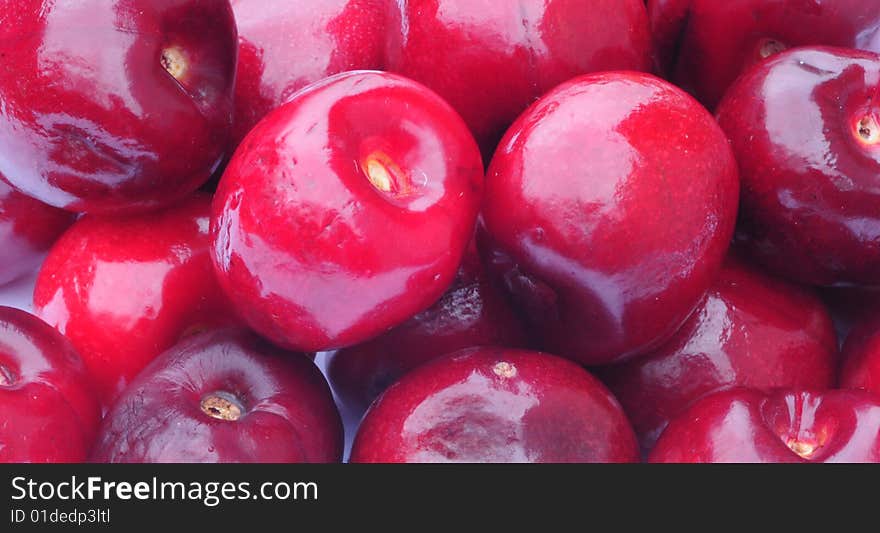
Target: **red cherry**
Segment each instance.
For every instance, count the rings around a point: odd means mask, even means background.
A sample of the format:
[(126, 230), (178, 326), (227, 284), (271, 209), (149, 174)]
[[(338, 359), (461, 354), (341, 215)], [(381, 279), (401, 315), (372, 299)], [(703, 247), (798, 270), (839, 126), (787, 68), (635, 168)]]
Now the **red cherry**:
[(736, 165), (725, 137), (710, 115), (684, 92), (650, 75), (618, 72), (585, 76), (561, 85), (529, 109), (508, 132), (489, 168), (483, 214), (486, 232), (482, 245), (488, 263), (541, 334), (545, 349), (587, 364), (606, 364), (649, 352), (668, 340), (692, 313), (720, 269), (736, 219), (738, 186)]
[(355, 439), (351, 455), (353, 462), (639, 462), (638, 448), (634, 433), (617, 401), (601, 383), (580, 367), (566, 360), (541, 353), (495, 348), (474, 348), (448, 355), (422, 365), (386, 390), (366, 414)]
[(90, 215), (81, 218), (53, 247), (40, 272), (34, 292), (34, 305), (37, 314), (68, 337), (82, 356), (105, 402), (109, 403), (144, 366), (187, 333), (233, 321), (230, 306), (217, 284), (209, 256), (209, 231), (210, 197), (196, 196), (166, 211), (125, 217), (101, 217)]
[(650, 66), (650, 36), (645, 5), (639, 0), (520, 0), (515, 2), (459, 0), (410, 0), (397, 3), (389, 22), (388, 68), (425, 84), (446, 99), (463, 117), (479, 142), (487, 162), (507, 127), (536, 99), (560, 83), (581, 74), (609, 70), (648, 70)]
[(234, 145), (238, 144), (260, 119), (285, 102), (298, 90), (325, 77), (349, 70), (364, 69), (380, 69), (383, 65), (386, 9), (384, 0), (232, 0), (239, 38), (239, 53), (235, 92)]
[(880, 52), (880, 5), (874, 0), (831, 0), (815, 1), (793, 0), (650, 0), (648, 4), (654, 43), (661, 65), (675, 83), (691, 91), (710, 108), (717, 105), (727, 89), (743, 71), (769, 57), (787, 49), (807, 45), (824, 45), (863, 49)]
[(221, 284), (250, 326), (282, 346), (308, 353), (360, 343), (399, 324), (435, 303), (452, 282), (473, 230), (479, 205), (483, 178), (479, 152), (464, 123), (446, 103), (421, 85), (392, 74), (365, 71), (342, 74), (317, 83), (266, 117), (247, 137), (227, 167), (214, 201), (213, 258)]
[(835, 386), (838, 360), (837, 340), (830, 316), (817, 297), (805, 289), (768, 276), (733, 256), (728, 258), (719, 277), (710, 289), (701, 305), (668, 343), (649, 355), (621, 365), (601, 369), (599, 375), (620, 401), (639, 435), (643, 450), (650, 450), (666, 425), (695, 400), (717, 390), (738, 386), (767, 390), (778, 388), (812, 388), (821, 390)]
[(101, 418), (101, 410), (84, 366), (74, 349), (66, 339), (51, 327), (32, 315), (17, 309), (0, 306), (0, 409), (2, 413), (0, 424), (0, 463), (82, 462), (86, 459)]
[(92, 456), (95, 462), (173, 463), (216, 462), (338, 462), (342, 459), (343, 427), (328, 385), (315, 365), (303, 355), (283, 352), (250, 333), (242, 331), (215, 331), (190, 337), (155, 360), (136, 378), (105, 417)]
[(0, 179), (0, 247), (3, 251), (3, 258), (0, 262), (0, 286), (8, 283), (33, 270), (38, 264), (51, 245), (76, 218), (73, 214), (44, 204), (17, 191)]
[(880, 462), (880, 398), (862, 391), (833, 390), (821, 392), (782, 389), (766, 393), (748, 389), (733, 389), (710, 395), (698, 401), (671, 423), (663, 433), (649, 458), (650, 462), (661, 463), (765, 463), (788, 462)]
[(44, 0), (1, 0), (0, 9), (0, 58), (13, 67), (0, 69), (0, 92), (3, 96), (0, 117), (0, 174), (19, 190), (51, 205), (75, 211), (102, 212), (128, 212), (164, 206), (184, 197), (204, 183), (224, 156), (232, 115), (232, 94), (236, 60), (236, 32), (232, 10), (226, 0), (83, 0), (75, 2), (48, 2)]
[(730, 90), (718, 110), (718, 121), (729, 137), (739, 164), (742, 182), (742, 211), (738, 237), (767, 268), (795, 280), (815, 285), (880, 284), (880, 104), (880, 56), (852, 50), (824, 48), (804, 48), (784, 52), (748, 71)]
[(451, 287), (436, 304), (390, 331), (364, 343), (340, 350), (329, 357), (328, 374), (335, 391), (347, 406), (361, 414), (379, 394), (409, 371), (434, 358), (455, 351), (475, 346), (527, 347), (528, 341), (519, 318), (513, 313), (504, 297), (490, 282), (480, 262), (475, 249), (471, 249), (467, 254)]

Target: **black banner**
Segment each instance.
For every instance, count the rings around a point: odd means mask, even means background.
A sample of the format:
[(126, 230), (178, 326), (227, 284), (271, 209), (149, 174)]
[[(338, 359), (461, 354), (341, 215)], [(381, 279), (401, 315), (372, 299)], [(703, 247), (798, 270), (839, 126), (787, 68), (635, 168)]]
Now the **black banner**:
[(757, 524), (765, 514), (789, 513), (789, 526), (803, 521), (814, 526), (820, 512), (842, 505), (837, 527), (849, 522), (858, 511), (873, 512), (874, 492), (857, 487), (872, 487), (877, 474), (875, 467), (791, 466), (561, 465), (222, 465), (0, 465), (1, 497), (5, 505), (0, 518), (0, 531), (136, 530), (181, 531), (192, 526), (194, 531), (295, 531), (307, 526), (334, 531), (354, 522), (366, 526), (385, 526), (398, 523), (413, 529), (444, 524), (463, 526), (474, 516), (498, 526), (534, 524), (540, 531), (569, 530), (564, 524), (578, 525), (577, 529), (607, 531), (598, 524), (614, 524), (613, 531), (649, 524), (681, 524), (704, 516), (712, 518), (705, 527)]

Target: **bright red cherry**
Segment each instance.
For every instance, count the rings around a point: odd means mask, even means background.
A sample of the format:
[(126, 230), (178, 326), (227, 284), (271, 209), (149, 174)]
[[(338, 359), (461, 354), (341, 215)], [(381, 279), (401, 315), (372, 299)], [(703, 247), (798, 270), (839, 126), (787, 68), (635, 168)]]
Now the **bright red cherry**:
[(767, 268), (800, 282), (819, 285), (880, 283), (880, 55), (851, 50), (824, 48), (803, 48), (782, 53), (748, 71), (728, 92), (718, 111), (718, 121), (729, 137), (740, 167), (742, 186), (742, 205), (738, 237)]
[(880, 462), (880, 397), (861, 391), (830, 390), (822, 392), (781, 389), (767, 393), (741, 388), (716, 393), (699, 400), (668, 425), (648, 459), (655, 463), (770, 463), (793, 462), (838, 462), (847, 463)]
[(778, 388), (826, 389), (836, 385), (838, 357), (837, 341), (831, 318), (819, 299), (806, 290), (778, 279), (770, 277), (733, 256), (728, 258), (719, 277), (710, 289), (701, 305), (669, 342), (650, 355), (616, 366), (601, 369), (598, 374), (622, 404), (639, 436), (643, 450), (650, 450), (666, 425), (695, 400), (717, 390), (738, 386), (767, 390)]
[(232, 321), (230, 307), (216, 281), (209, 255), (210, 197), (197, 196), (167, 210), (143, 215), (104, 217), (89, 215), (80, 219), (53, 247), (40, 272), (34, 292), (34, 305), (37, 314), (68, 337), (82, 356), (105, 402), (109, 402), (149, 362), (187, 333)]
[(100, 406), (83, 363), (70, 343), (54, 329), (34, 316), (17, 309), (0, 306), (0, 421), (0, 463), (82, 462), (86, 460), (101, 419)]
[(448, 355), (422, 365), (386, 390), (366, 414), (355, 439), (351, 456), (351, 462), (637, 462), (639, 457), (635, 435), (619, 404), (600, 382), (574, 363), (547, 354), (496, 348), (475, 348)]
[(875, 308), (872, 316), (864, 320), (853, 328), (846, 340), (843, 350), (843, 365), (841, 370), (840, 383), (841, 387), (851, 389), (864, 389), (873, 393), (880, 394), (880, 315)]
[(343, 426), (328, 385), (314, 363), (304, 356), (279, 350), (251, 333), (233, 330), (205, 333), (186, 339), (154, 361), (132, 383), (105, 417), (91, 459), (97, 462), (122, 463), (142, 463), (269, 462), (273, 463), (338, 462), (342, 460)]
[(250, 326), (282, 346), (305, 352), (327, 350), (366, 341), (431, 306), (451, 284), (473, 232), (480, 201), (483, 176), (479, 150), (461, 118), (433, 92), (405, 78), (381, 72), (360, 71), (334, 76), (314, 85), (268, 115), (246, 138), (229, 164), (215, 196), (212, 227), (214, 237), (213, 258), (221, 284)]
[(39, 0), (0, 0), (0, 57), (9, 68), (0, 69), (0, 174), (19, 190), (51, 205), (75, 211), (102, 212), (127, 212), (165, 206), (188, 195), (206, 181), (224, 156), (231, 126), (233, 85), (236, 61), (236, 28), (229, 0), (85, 0), (70, 2)]
[(410, 0), (397, 3), (389, 22), (388, 69), (422, 82), (446, 99), (465, 119), (479, 142), (488, 161), (505, 130), (532, 102), (557, 85), (578, 75), (605, 70), (646, 70), (650, 69), (650, 37), (646, 10), (641, 0), (520, 0), (516, 1), (468, 0)]
[(298, 90), (325, 77), (349, 70), (382, 68), (385, 40), (386, 0), (231, 0), (238, 28), (239, 52), (235, 91), (235, 111), (233, 141), (236, 146), (259, 120), (286, 101)]
[(502, 294), (490, 281), (474, 248), (468, 252), (451, 287), (436, 304), (393, 329), (367, 342), (331, 354), (328, 365), (328, 375), (336, 393), (349, 408), (362, 413), (381, 392), (408, 372), (427, 361), (451, 352), (475, 346), (527, 347), (528, 340), (521, 323)]
[(49, 206), (20, 193), (0, 179), (0, 248), (4, 257), (0, 263), (0, 285), (6, 284), (35, 269), (44, 255), (55, 241), (74, 220), (75, 216), (71, 213)]
[(766, 58), (789, 48), (807, 45), (823, 45), (862, 49), (880, 52), (880, 4), (875, 0), (825, 0), (819, 1), (789, 0), (650, 0), (648, 4), (654, 43), (661, 66), (675, 83), (691, 91), (710, 108), (716, 106), (728, 88), (743, 71)]
[(519, 118), (502, 142), (488, 172), (483, 215), (486, 233), (481, 244), (489, 265), (542, 336), (544, 349), (592, 365), (611, 363), (651, 351), (670, 338), (695, 309), (721, 267), (733, 231), (737, 210), (738, 182), (736, 165), (725, 137), (711, 116), (686, 93), (648, 74), (618, 72), (591, 75), (572, 80), (549, 93)]

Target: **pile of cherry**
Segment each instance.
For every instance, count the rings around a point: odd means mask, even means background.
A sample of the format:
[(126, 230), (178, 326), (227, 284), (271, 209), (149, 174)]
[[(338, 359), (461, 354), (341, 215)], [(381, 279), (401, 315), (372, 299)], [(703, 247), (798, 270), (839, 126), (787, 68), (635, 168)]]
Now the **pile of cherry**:
[(673, 462), (880, 461), (880, 250), (880, 3), (875, 0), (531, 0), (476, 2), (469, 0), (0, 0), (0, 284), (40, 268), (33, 296), (34, 314), (0, 307), (0, 460), (10, 462), (331, 462), (343, 459), (343, 424), (329, 384), (312, 360), (317, 352), (332, 352), (327, 375), (345, 408), (364, 414), (350, 458), (362, 462)]

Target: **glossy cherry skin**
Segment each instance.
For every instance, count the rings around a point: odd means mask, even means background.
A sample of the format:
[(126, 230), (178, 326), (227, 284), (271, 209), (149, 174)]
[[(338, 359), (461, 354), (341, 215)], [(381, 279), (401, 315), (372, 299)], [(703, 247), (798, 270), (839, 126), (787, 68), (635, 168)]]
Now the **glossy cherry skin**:
[(745, 245), (757, 259), (773, 271), (797, 281), (813, 285), (880, 284), (880, 102), (880, 56), (857, 51), (826, 48), (803, 48), (781, 53), (746, 73), (728, 92), (718, 111), (718, 121), (729, 137), (740, 167), (742, 186), (741, 215), (736, 239)]
[(462, 264), (452, 285), (436, 304), (391, 330), (362, 344), (340, 350), (331, 355), (328, 364), (328, 375), (334, 390), (346, 406), (361, 414), (379, 394), (409, 371), (430, 360), (445, 354), (475, 346), (500, 346), (514, 348), (528, 347), (529, 342), (522, 323), (513, 311), (503, 294), (489, 281), (475, 248), (471, 247)]
[(645, 7), (640, 0), (521, 0), (500, 2), (491, 0), (411, 0), (397, 3), (389, 22), (387, 68), (424, 83), (446, 99), (463, 116), (480, 144), (487, 161), (507, 128), (532, 102), (560, 83), (581, 74), (609, 70), (647, 70), (651, 67), (649, 27)]
[(0, 5), (0, 57), (14, 58), (14, 67), (0, 70), (0, 175), (19, 190), (46, 203), (69, 210), (108, 213), (151, 209), (169, 204), (188, 195), (206, 181), (224, 156), (231, 127), (233, 89), (237, 51), (235, 22), (228, 0), (85, 0), (71, 3), (42, 0), (1, 0)]
[(830, 390), (818, 391), (783, 389), (765, 393), (751, 389), (738, 388), (712, 394), (696, 402), (670, 424), (661, 436), (648, 460), (655, 463), (752, 463), (817, 462), (867, 463), (880, 462), (880, 397), (861, 391)]
[(690, 95), (648, 74), (619, 72), (588, 75), (569, 82), (550, 92), (517, 120), (502, 142), (488, 172), (483, 215), (486, 230), (480, 242), (490, 270), (498, 276), (542, 337), (544, 350), (593, 365), (611, 363), (651, 351), (669, 339), (695, 309), (721, 267), (735, 224), (738, 190), (737, 169), (727, 141), (711, 117)]
[(861, 49), (880, 52), (880, 5), (874, 0), (824, 0), (820, 1), (786, 0), (652, 0), (648, 1), (655, 50), (663, 68), (674, 82), (692, 92), (711, 109), (717, 105), (727, 89), (741, 73), (766, 58), (788, 48), (810, 45), (822, 45)]
[(55, 240), (73, 223), (75, 216), (71, 213), (46, 205), (19, 192), (0, 179), (0, 246), (3, 256), (0, 266), (0, 286), (10, 282), (29, 272), (33, 271)]
[(0, 419), (0, 463), (29, 463), (82, 462), (86, 460), (101, 419), (100, 406), (83, 363), (70, 343), (59, 333), (36, 317), (18, 309), (0, 306), (0, 409), (3, 413)]
[(286, 101), (298, 90), (321, 79), (344, 71), (366, 69), (381, 69), (384, 63), (385, 23), (387, 15), (386, 0), (231, 0), (238, 29), (239, 51), (235, 90), (235, 107), (233, 141), (236, 146), (259, 120)]
[(84, 359), (104, 402), (109, 404), (131, 379), (153, 359), (189, 332), (234, 321), (230, 305), (217, 284), (209, 256), (210, 239), (209, 234), (210, 197), (198, 195), (164, 211), (141, 215), (102, 217), (89, 214), (81, 219), (55, 244), (41, 269), (34, 290), (34, 306), (37, 314), (68, 337)]
[(351, 462), (393, 463), (402, 462), (637, 462), (639, 458), (635, 435), (621, 408), (609, 391), (586, 371), (569, 361), (541, 353), (486, 347), (463, 350), (424, 364), (387, 389), (366, 414), (356, 436), (351, 454)]
[(863, 389), (876, 394), (880, 394), (880, 311), (874, 309), (872, 315), (862, 321), (854, 327), (847, 338), (843, 348), (843, 363), (841, 371), (840, 382), (841, 387), (851, 389)]
[(363, 342), (407, 320), (436, 302), (452, 282), (471, 236), (480, 202), (483, 176), (478, 148), (460, 117), (433, 92), (405, 78), (381, 72), (359, 71), (331, 77), (300, 92), (297, 97), (268, 115), (246, 138), (227, 167), (214, 200), (212, 227), (214, 243), (212, 256), (221, 284), (249, 326), (284, 347), (306, 352), (323, 351)]
[(252, 333), (240, 329), (204, 333), (188, 338), (152, 362), (120, 397), (104, 419), (91, 458), (94, 462), (125, 463), (266, 463), (341, 462), (344, 439), (342, 422), (328, 385), (314, 363), (303, 355), (285, 352), (272, 346)]
[(802, 288), (765, 274), (731, 255), (699, 307), (680, 330), (661, 348), (642, 358), (599, 370), (599, 376), (620, 401), (638, 434), (643, 451), (650, 450), (666, 425), (695, 400), (717, 390), (739, 386), (765, 390), (777, 388), (796, 388), (825, 389), (836, 385), (838, 358), (837, 340), (830, 316), (817, 296)]

